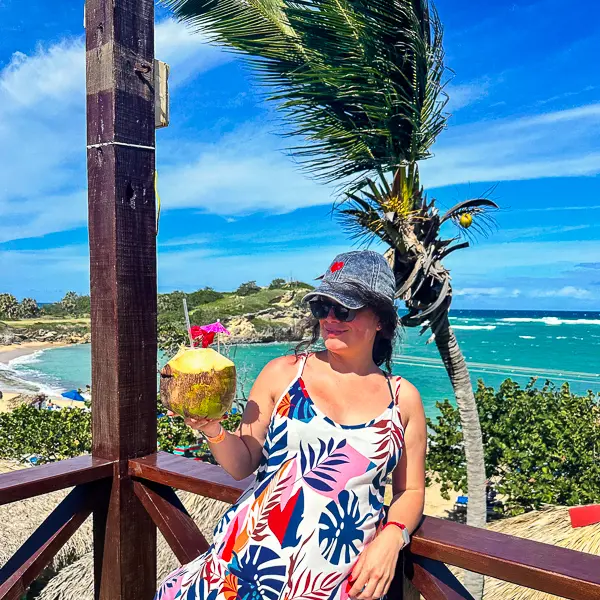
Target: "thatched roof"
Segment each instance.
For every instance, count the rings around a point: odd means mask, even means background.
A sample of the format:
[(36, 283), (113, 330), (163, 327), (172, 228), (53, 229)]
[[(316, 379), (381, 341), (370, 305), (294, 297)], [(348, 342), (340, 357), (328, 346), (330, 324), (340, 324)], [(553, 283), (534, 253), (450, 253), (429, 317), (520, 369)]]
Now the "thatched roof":
[[(61, 569), (59, 573), (50, 580), (48, 584), (38, 596), (39, 600), (94, 600), (93, 585), (93, 554), (90, 549), (77, 560), (71, 564)], [(230, 505), (225, 503), (186, 492), (177, 492), (189, 513), (194, 518), (203, 534), (209, 542), (212, 542), (212, 534), (214, 527), (221, 516)], [(158, 537), (157, 567), (159, 580), (163, 578), (170, 572), (180, 565), (165, 540), (159, 532)]]
[[(67, 494), (71, 490), (67, 489), (24, 500), (17, 502), (0, 506), (0, 558), (0, 564), (4, 564), (44, 520)], [(90, 516), (59, 552), (49, 566), (52, 569), (57, 570), (65, 566), (91, 549), (92, 545), (92, 528)], [(0, 473), (21, 469), (28, 468), (28, 465), (15, 462), (1, 460), (0, 465)]]
[[(501, 520), (490, 525), (488, 529), (503, 533), (554, 545), (565, 548), (596, 555), (600, 555), (600, 523), (584, 527), (572, 528), (567, 507), (549, 507), (542, 510), (529, 512), (519, 516)], [(554, 600), (562, 597), (525, 588), (491, 578), (486, 578), (484, 596), (485, 600)]]

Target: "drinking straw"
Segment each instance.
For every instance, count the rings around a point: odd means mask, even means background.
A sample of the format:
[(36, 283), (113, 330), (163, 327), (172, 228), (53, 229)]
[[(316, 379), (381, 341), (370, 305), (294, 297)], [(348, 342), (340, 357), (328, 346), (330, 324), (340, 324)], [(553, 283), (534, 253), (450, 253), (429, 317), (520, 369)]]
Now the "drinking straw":
[(183, 300), (184, 312), (187, 330), (191, 349), (194, 349), (194, 345), (192, 336), (191, 331), (191, 327), (188, 310), (186, 298), (184, 296)]

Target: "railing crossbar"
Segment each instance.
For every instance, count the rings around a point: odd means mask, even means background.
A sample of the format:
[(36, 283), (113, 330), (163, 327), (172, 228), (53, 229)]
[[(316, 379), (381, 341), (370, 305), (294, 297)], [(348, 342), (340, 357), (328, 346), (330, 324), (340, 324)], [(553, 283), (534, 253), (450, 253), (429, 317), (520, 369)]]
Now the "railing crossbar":
[(137, 459), (129, 459), (129, 471), (131, 476), (162, 484), (203, 496), (231, 503), (236, 502), (240, 495), (251, 483), (254, 478), (250, 477), (240, 481), (235, 480), (219, 466), (192, 460), (163, 452), (159, 452), (156, 454)]
[(67, 496), (54, 510), (0, 570), (0, 600), (18, 600), (23, 597), (31, 584), (92, 512), (95, 495), (92, 488), (93, 483), (75, 487)]
[(198, 527), (185, 508), (174, 490), (170, 487), (152, 482), (145, 482), (134, 480), (134, 491), (180, 562), (181, 564), (185, 564), (193, 560), (202, 554), (208, 549), (209, 545)]
[(600, 597), (600, 557), (544, 543), (465, 525), (434, 517), (424, 517), (411, 542), (411, 553), (506, 581), (575, 600), (587, 600)]
[(27, 468), (0, 474), (0, 505), (6, 504), (102, 479), (113, 476), (113, 462), (87, 455), (30, 468)]

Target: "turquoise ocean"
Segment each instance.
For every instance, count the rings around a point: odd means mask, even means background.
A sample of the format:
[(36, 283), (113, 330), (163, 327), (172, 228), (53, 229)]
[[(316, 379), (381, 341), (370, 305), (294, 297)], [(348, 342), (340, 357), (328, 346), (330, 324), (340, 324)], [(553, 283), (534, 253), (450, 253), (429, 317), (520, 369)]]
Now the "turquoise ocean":
[[(474, 385), (479, 378), (489, 385), (495, 386), (508, 377), (524, 385), (536, 375), (540, 383), (548, 379), (559, 385), (568, 380), (574, 392), (583, 393), (589, 390), (600, 393), (600, 313), (562, 312), (452, 311), (451, 322), (470, 369)], [(0, 389), (17, 388), (28, 390), (37, 389), (53, 394), (91, 384), (90, 345), (79, 345), (46, 350), (13, 360), (8, 366), (0, 365)], [(393, 367), (394, 374), (407, 378), (420, 390), (428, 416), (432, 417), (436, 414), (435, 401), (452, 397), (452, 390), (434, 343), (427, 344), (428, 335), (419, 336), (417, 330), (405, 330), (396, 348)], [(232, 348), (231, 355), (238, 369), (238, 377), (244, 388), (240, 393), (247, 395), (254, 379), (265, 364), (271, 359), (293, 351), (294, 344), (263, 344), (259, 345), (240, 345)], [(160, 354), (157, 363), (157, 370), (169, 358)]]

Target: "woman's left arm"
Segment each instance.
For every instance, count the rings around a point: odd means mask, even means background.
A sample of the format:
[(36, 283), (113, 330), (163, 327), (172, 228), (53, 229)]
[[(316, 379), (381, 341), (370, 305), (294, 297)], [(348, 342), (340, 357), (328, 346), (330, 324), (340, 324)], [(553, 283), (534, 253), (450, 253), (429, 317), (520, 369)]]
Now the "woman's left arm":
[[(423, 515), (425, 491), (425, 460), (427, 437), (425, 414), (419, 392), (414, 386), (403, 379), (399, 394), (399, 406), (405, 431), (402, 456), (392, 475), (393, 498), (389, 510), (387, 520), (403, 523), (411, 534), (418, 525)], [(399, 553), (404, 544), (400, 528), (392, 525), (381, 530), (377, 536), (363, 551), (354, 567), (349, 582), (352, 586), (349, 592), (350, 597), (360, 600), (373, 600), (381, 597), (387, 592), (394, 576)]]

